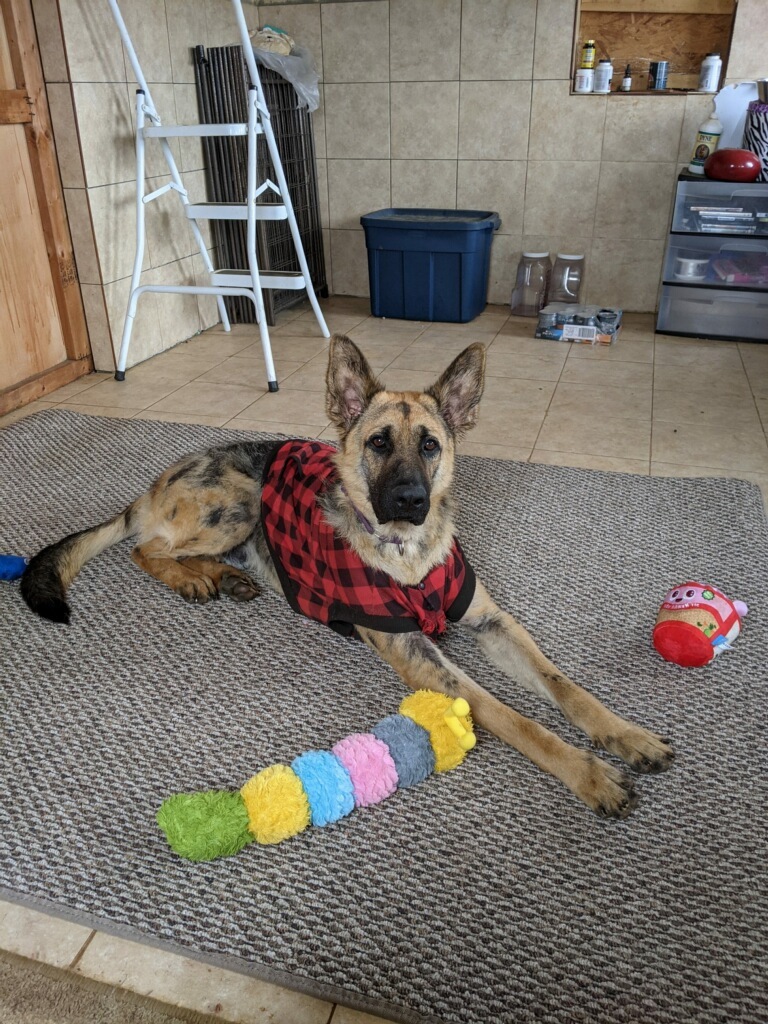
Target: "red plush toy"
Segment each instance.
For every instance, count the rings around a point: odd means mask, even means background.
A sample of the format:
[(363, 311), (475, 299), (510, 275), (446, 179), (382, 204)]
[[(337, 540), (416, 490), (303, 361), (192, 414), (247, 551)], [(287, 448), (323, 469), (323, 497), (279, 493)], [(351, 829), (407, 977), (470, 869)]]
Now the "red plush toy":
[(721, 650), (731, 650), (730, 644), (740, 634), (742, 618), (748, 613), (748, 606), (743, 601), (732, 601), (714, 587), (695, 582), (686, 582), (666, 594), (658, 614), (653, 634), (654, 647), (663, 658), (684, 667), (700, 667), (710, 663)]

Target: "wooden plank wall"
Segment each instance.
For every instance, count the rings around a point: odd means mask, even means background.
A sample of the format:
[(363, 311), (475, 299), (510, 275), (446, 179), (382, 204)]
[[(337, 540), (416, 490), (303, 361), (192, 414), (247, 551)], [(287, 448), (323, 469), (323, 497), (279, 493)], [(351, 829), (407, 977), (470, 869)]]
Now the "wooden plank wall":
[(0, 390), (68, 360), (61, 323), (51, 283), (50, 270), (35, 183), (23, 127), (19, 125), (0, 126), (0, 165), (5, 169), (0, 178), (0, 208), (3, 212), (3, 229), (0, 233), (0, 292), (4, 296), (0, 306)]
[(3, 174), (0, 187), (3, 216), (0, 289), (6, 298), (0, 317), (0, 415), (91, 371), (92, 363), (85, 318), (65, 210), (30, 0), (0, 0), (0, 116), (2, 137), (0, 145)]

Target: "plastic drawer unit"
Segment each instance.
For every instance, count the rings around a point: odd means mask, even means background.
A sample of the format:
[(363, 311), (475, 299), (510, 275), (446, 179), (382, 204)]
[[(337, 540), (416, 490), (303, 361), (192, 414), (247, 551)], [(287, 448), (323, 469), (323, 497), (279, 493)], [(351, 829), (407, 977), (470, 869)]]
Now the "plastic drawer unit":
[(664, 287), (659, 311), (657, 328), (660, 333), (682, 334), (729, 340), (735, 338), (758, 340), (768, 339), (768, 290), (760, 294), (732, 289), (698, 288), (679, 286)]
[(657, 330), (664, 333), (737, 340), (768, 341), (768, 183), (727, 183), (694, 176), (684, 172), (679, 176), (670, 232), (665, 253)]
[(480, 314), (486, 303), (492, 237), (502, 221), (496, 212), (423, 209), (384, 209), (362, 216), (361, 221), (365, 231), (369, 270), (371, 309), (373, 316), (440, 322), (468, 322)]

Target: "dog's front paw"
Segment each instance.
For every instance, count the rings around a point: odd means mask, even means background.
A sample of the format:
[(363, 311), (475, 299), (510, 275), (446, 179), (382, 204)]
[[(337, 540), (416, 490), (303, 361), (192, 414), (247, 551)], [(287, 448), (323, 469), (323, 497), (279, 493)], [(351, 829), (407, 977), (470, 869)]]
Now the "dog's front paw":
[(578, 779), (575, 785), (571, 786), (573, 792), (600, 817), (625, 819), (636, 807), (639, 799), (629, 778), (616, 768), (590, 753), (584, 752)]
[(616, 728), (609, 733), (595, 738), (596, 745), (618, 756), (637, 771), (644, 773), (656, 773), (668, 770), (674, 759), (674, 751), (667, 740), (641, 727), (619, 720)]

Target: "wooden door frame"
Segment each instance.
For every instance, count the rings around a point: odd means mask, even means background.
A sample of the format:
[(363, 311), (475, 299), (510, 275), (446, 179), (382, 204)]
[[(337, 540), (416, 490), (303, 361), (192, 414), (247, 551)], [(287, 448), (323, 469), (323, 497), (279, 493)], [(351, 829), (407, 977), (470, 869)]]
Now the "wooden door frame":
[(0, 14), (4, 21), (18, 95), (10, 110), (0, 112), (9, 118), (3, 123), (23, 123), (25, 131), (57, 306), (59, 311), (67, 360), (0, 392), (0, 415), (26, 404), (91, 371), (93, 363), (84, 310), (66, 213), (32, 9), (30, 0), (0, 0)]

